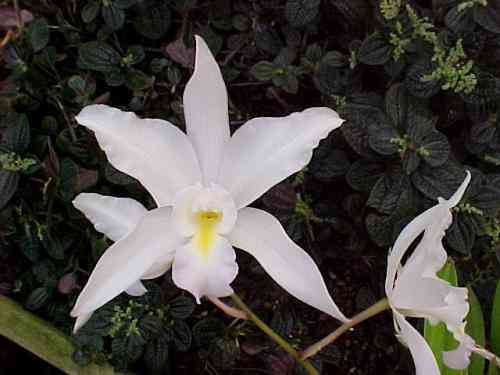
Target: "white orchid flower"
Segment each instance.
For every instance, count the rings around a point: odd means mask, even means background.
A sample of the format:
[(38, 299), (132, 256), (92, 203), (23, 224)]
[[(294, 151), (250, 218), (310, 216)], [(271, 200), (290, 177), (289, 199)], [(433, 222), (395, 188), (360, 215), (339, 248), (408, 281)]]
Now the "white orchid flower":
[(332, 300), (318, 268), (310, 256), (289, 238), (277, 219), (263, 210), (246, 207), (273, 186), (304, 167), (311, 159), (313, 148), (344, 121), (330, 108), (312, 108), (280, 118), (256, 118), (247, 122), (230, 137), (227, 93), (219, 67), (203, 39), (196, 36), (196, 57), (194, 73), (186, 86), (183, 98), (187, 135), (165, 120), (141, 119), (134, 114), (103, 105), (89, 105), (75, 119), (81, 124), (94, 131), (100, 145), (115, 168), (138, 179), (154, 198), (158, 208), (148, 211), (135, 200), (82, 193), (74, 201), (74, 205), (103, 233), (115, 242), (101, 257), (79, 297), (71, 314), (77, 318), (75, 330), (81, 327), (94, 311), (124, 291), (137, 296), (147, 292), (140, 280), (158, 277), (172, 267), (173, 281), (177, 286), (190, 292), (199, 303), (201, 296), (222, 297), (232, 295), (231, 283), (239, 272), (233, 245), (252, 254), (274, 280), (296, 298), (342, 321), (347, 320)]
[[(438, 198), (439, 203), (418, 216), (405, 227), (398, 237), (388, 258), (388, 265), (385, 289), (390, 306), (393, 312), (396, 331), (400, 341), (408, 347), (414, 359), (417, 375), (439, 375), (440, 371), (435, 358), (429, 346), (419, 332), (404, 317), (424, 318), (435, 324), (442, 321), (458, 340), (464, 339), (464, 322), (469, 310), (467, 289), (456, 287), (438, 277), (437, 273), (445, 264), (447, 260), (447, 254), (442, 243), (445, 231), (451, 224), (453, 219), (451, 209), (459, 203), (471, 179), (471, 175), (467, 171), (467, 176), (462, 184), (449, 200)], [(422, 238), (414, 251), (402, 267), (401, 263), (403, 258), (417, 237), (423, 233)], [(452, 357), (457, 358), (464, 351), (460, 347)]]

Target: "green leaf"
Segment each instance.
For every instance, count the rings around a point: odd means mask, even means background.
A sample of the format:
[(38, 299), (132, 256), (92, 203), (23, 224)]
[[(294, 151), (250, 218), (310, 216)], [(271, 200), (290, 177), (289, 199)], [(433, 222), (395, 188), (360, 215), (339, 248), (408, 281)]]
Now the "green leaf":
[[(468, 287), (470, 310), (466, 320), (467, 323), (466, 328), (466, 333), (470, 335), (475, 341), (479, 345), (484, 347), (486, 342), (485, 331), (485, 327), (482, 309), (476, 295), (471, 287)], [(485, 364), (485, 359), (474, 353), (471, 355), (471, 363), (468, 369), (468, 375), (483, 375), (486, 363)]]
[(215, 339), (224, 335), (225, 327), (224, 323), (220, 320), (215, 318), (206, 318), (196, 323), (193, 327), (193, 335), (196, 346), (201, 348), (206, 347), (212, 343)]
[(405, 123), (408, 109), (408, 95), (404, 87), (400, 84), (394, 84), (387, 92), (385, 98), (385, 106), (386, 112), (392, 121), (395, 127), (399, 128), (403, 128)]
[(121, 57), (119, 53), (115, 51), (115, 49), (106, 43), (98, 41), (94, 41), (83, 44), (79, 47), (79, 64), (84, 68), (101, 72), (108, 73), (116, 70), (119, 66), (121, 61)]
[(443, 134), (437, 131), (434, 131), (425, 137), (420, 145), (421, 151), (419, 154), (423, 160), (433, 167), (437, 167), (442, 165), (448, 160), (450, 151), (450, 146), (447, 137)]
[[(424, 336), (428, 343), (436, 359), (438, 365), (441, 371), (441, 375), (454, 375), (465, 374), (467, 372), (450, 369), (444, 365), (442, 357), (443, 351), (449, 351), (455, 349), (458, 345), (451, 332), (449, 332), (445, 324), (441, 322), (437, 325), (433, 325), (428, 321), (426, 319), (424, 327)], [(452, 285), (456, 287), (458, 283), (456, 270), (453, 262), (450, 258), (443, 268), (438, 274), (441, 279), (447, 281)]]
[(148, 2), (141, 6), (138, 17), (134, 20), (134, 26), (137, 32), (149, 39), (156, 40), (164, 36), (170, 27), (171, 21), (171, 12), (168, 6), (167, 2), (161, 1), (159, 2)]
[(0, 170), (0, 209), (3, 209), (4, 207), (12, 197), (16, 191), (18, 186), (19, 178), (19, 174), (15, 172), (6, 171)]
[(260, 61), (251, 68), (250, 72), (257, 80), (262, 81), (268, 81), (272, 79), (276, 74), (279, 74), (279, 67), (275, 63), (267, 61)]
[(125, 19), (125, 13), (123, 9), (119, 8), (112, 2), (104, 2), (101, 10), (102, 16), (107, 26), (112, 30), (117, 30), (121, 29), (124, 23)]
[[(493, 300), (493, 305), (491, 315), (491, 331), (490, 336), (491, 348), (492, 352), (499, 356), (500, 356), (500, 280), (499, 280)], [(489, 375), (500, 374), (500, 370), (494, 366), (490, 366), (490, 370)], [(492, 371), (492, 367), (496, 368)]]
[(146, 366), (151, 373), (156, 374), (160, 374), (169, 373), (165, 371), (168, 364), (169, 358), (169, 342), (164, 336), (160, 335), (159, 337), (148, 342), (145, 349), (144, 355), (144, 359)]
[(320, 180), (329, 180), (333, 178), (345, 175), (350, 168), (350, 163), (345, 152), (331, 147), (331, 143), (324, 141), (316, 150), (312, 159), (309, 165), (309, 169), (312, 175)]
[(446, 231), (446, 242), (456, 251), (465, 255), (470, 255), (470, 253), (474, 244), (476, 236), (478, 232), (478, 224), (473, 216), (465, 213), (463, 214), (456, 214), (452, 224)]
[(421, 60), (412, 65), (408, 70), (406, 77), (404, 80), (404, 84), (408, 91), (413, 95), (420, 98), (429, 98), (438, 93), (441, 88), (441, 84), (438, 80), (424, 81), (424, 77), (429, 74), (433, 72), (433, 67), (428, 60)]
[(382, 155), (389, 156), (397, 153), (398, 149), (398, 145), (393, 140), (400, 138), (400, 134), (391, 124), (387, 123), (377, 123), (375, 122), (369, 126), (368, 130), (369, 136), (368, 141), (371, 148), (378, 153)]
[(25, 307), (29, 310), (36, 310), (40, 308), (47, 302), (50, 297), (51, 293), (49, 288), (45, 287), (39, 287), (32, 291), (28, 297), (25, 302)]
[(141, 71), (136, 69), (129, 69), (126, 74), (125, 82), (127, 87), (132, 90), (143, 90), (148, 88), (152, 86), (154, 82), (154, 79)]
[(137, 64), (143, 61), (145, 57), (145, 52), (142, 46), (138, 45), (133, 45), (135, 46), (131, 46), (127, 49), (126, 58), (125, 56), (127, 66), (132, 66)]
[(24, 114), (19, 114), (11, 111), (2, 121), (2, 125), (7, 127), (5, 130), (1, 139), (1, 145), (16, 153), (21, 154), (27, 150), (30, 142), (30, 125), (27, 116)]
[(288, 0), (285, 7), (285, 16), (288, 22), (294, 27), (302, 27), (306, 25), (312, 21), (317, 16), (319, 12), (320, 0)]
[(393, 174), (385, 175), (381, 178), (378, 181), (373, 188), (368, 199), (367, 205), (376, 209), (380, 212), (386, 214), (391, 214), (400, 204), (401, 200), (407, 200), (410, 186), (408, 178), (404, 173), (395, 173)]
[(453, 6), (448, 12), (445, 17), (445, 22), (446, 26), (458, 34), (459, 33), (469, 32), (473, 31), (474, 27), (474, 20), (470, 12), (464, 11), (460, 11), (458, 6)]
[(85, 23), (89, 23), (93, 21), (94, 21), (98, 14), (100, 9), (100, 2), (93, 0), (89, 0), (83, 8), (81, 14), (82, 19)]
[(384, 165), (380, 163), (372, 162), (361, 159), (352, 164), (346, 176), (346, 180), (351, 187), (356, 190), (366, 192), (370, 192), (379, 179), (384, 175), (385, 169)]
[(477, 6), (474, 8), (473, 15), (475, 21), (480, 25), (487, 30), (500, 35), (500, 5), (496, 2), (492, 1), (488, 1), (488, 6)]
[(186, 319), (192, 314), (196, 307), (193, 299), (194, 298), (182, 295), (169, 302), (170, 309), (169, 309), (171, 316), (175, 319)]
[(449, 160), (441, 166), (434, 168), (426, 164), (422, 165), (416, 172), (412, 174), (411, 178), (414, 185), (419, 191), (434, 202), (435, 202), (438, 197), (442, 197), (448, 200), (465, 178), (465, 173), (463, 167), (455, 162)]
[(49, 27), (46, 18), (39, 18), (30, 23), (29, 27), (27, 31), (27, 35), (34, 52), (38, 52), (44, 48), (48, 44), (50, 35)]
[(174, 319), (174, 324), (172, 328), (173, 337), (173, 341), (175, 346), (177, 350), (182, 351), (187, 351), (191, 345), (192, 337), (191, 331), (189, 325), (182, 320)]
[(393, 48), (386, 40), (381, 33), (375, 32), (366, 38), (363, 42), (358, 52), (358, 57), (361, 62), (368, 65), (380, 65), (384, 64), (388, 62), (392, 55), (392, 50)]

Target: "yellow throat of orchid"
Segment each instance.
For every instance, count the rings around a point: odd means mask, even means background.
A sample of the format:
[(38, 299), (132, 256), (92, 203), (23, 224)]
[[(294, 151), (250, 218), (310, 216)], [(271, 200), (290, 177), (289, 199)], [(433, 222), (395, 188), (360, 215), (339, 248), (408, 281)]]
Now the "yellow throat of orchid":
[(194, 238), (196, 246), (204, 257), (208, 256), (211, 248), (213, 247), (216, 237), (216, 225), (221, 221), (222, 217), (222, 213), (215, 211), (201, 211), (196, 214), (196, 221), (198, 225), (198, 230)]

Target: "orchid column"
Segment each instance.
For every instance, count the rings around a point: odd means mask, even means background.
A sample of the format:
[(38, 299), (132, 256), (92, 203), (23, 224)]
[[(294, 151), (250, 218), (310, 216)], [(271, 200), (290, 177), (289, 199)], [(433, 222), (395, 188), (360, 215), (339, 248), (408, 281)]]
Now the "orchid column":
[(78, 195), (73, 204), (94, 223), (96, 229), (116, 242), (101, 257), (76, 303), (71, 315), (77, 318), (75, 330), (79, 329), (90, 317), (94, 311), (124, 291), (132, 295), (141, 295), (147, 291), (140, 280), (158, 277), (172, 267), (172, 279), (177, 286), (190, 292), (200, 302), (201, 297), (222, 297), (234, 294), (230, 284), (239, 272), (233, 245), (246, 251), (255, 257), (274, 280), (296, 298), (342, 321), (347, 320), (331, 298), (318, 268), (310, 256), (289, 238), (277, 219), (264, 211), (247, 206), (274, 185), (303, 168), (311, 159), (312, 151), (320, 141), (344, 121), (330, 108), (312, 108), (280, 118), (256, 118), (247, 122), (230, 137), (226, 88), (220, 70), (203, 39), (196, 37), (196, 55), (195, 70), (184, 91), (184, 105), (187, 135), (166, 121), (157, 119), (139, 119), (135, 114), (102, 105), (92, 105), (83, 109), (76, 119), (81, 124), (94, 131), (100, 145), (115, 168), (138, 179), (154, 198), (158, 208), (148, 211), (139, 202), (126, 198), (117, 198), (85, 193)]

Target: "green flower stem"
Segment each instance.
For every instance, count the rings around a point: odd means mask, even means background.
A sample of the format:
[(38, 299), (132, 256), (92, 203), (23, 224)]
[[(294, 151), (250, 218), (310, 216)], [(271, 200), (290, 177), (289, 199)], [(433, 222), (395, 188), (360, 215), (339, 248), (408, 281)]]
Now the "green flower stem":
[(250, 320), (261, 330), (266, 334), (281, 347), (302, 365), (309, 375), (319, 375), (319, 373), (313, 365), (308, 361), (302, 359), (298, 351), (289, 343), (280, 336), (271, 328), (267, 325), (255, 315), (251, 309), (243, 302), (237, 294), (232, 294), (231, 297), (233, 301), (241, 310), (245, 312)]
[(328, 345), (332, 343), (345, 333), (355, 326), (364, 321), (390, 308), (387, 298), (384, 298), (360, 313), (358, 314), (349, 321), (338, 328), (330, 334), (314, 344), (309, 347), (301, 353), (301, 358), (306, 359), (316, 354), (321, 350)]
[(72, 356), (75, 348), (70, 338), (48, 323), (31, 313), (25, 310), (22, 306), (6, 297), (0, 295), (0, 335), (4, 336), (69, 375), (118, 375), (110, 365), (100, 366), (96, 364), (91, 364), (83, 368), (73, 361)]

